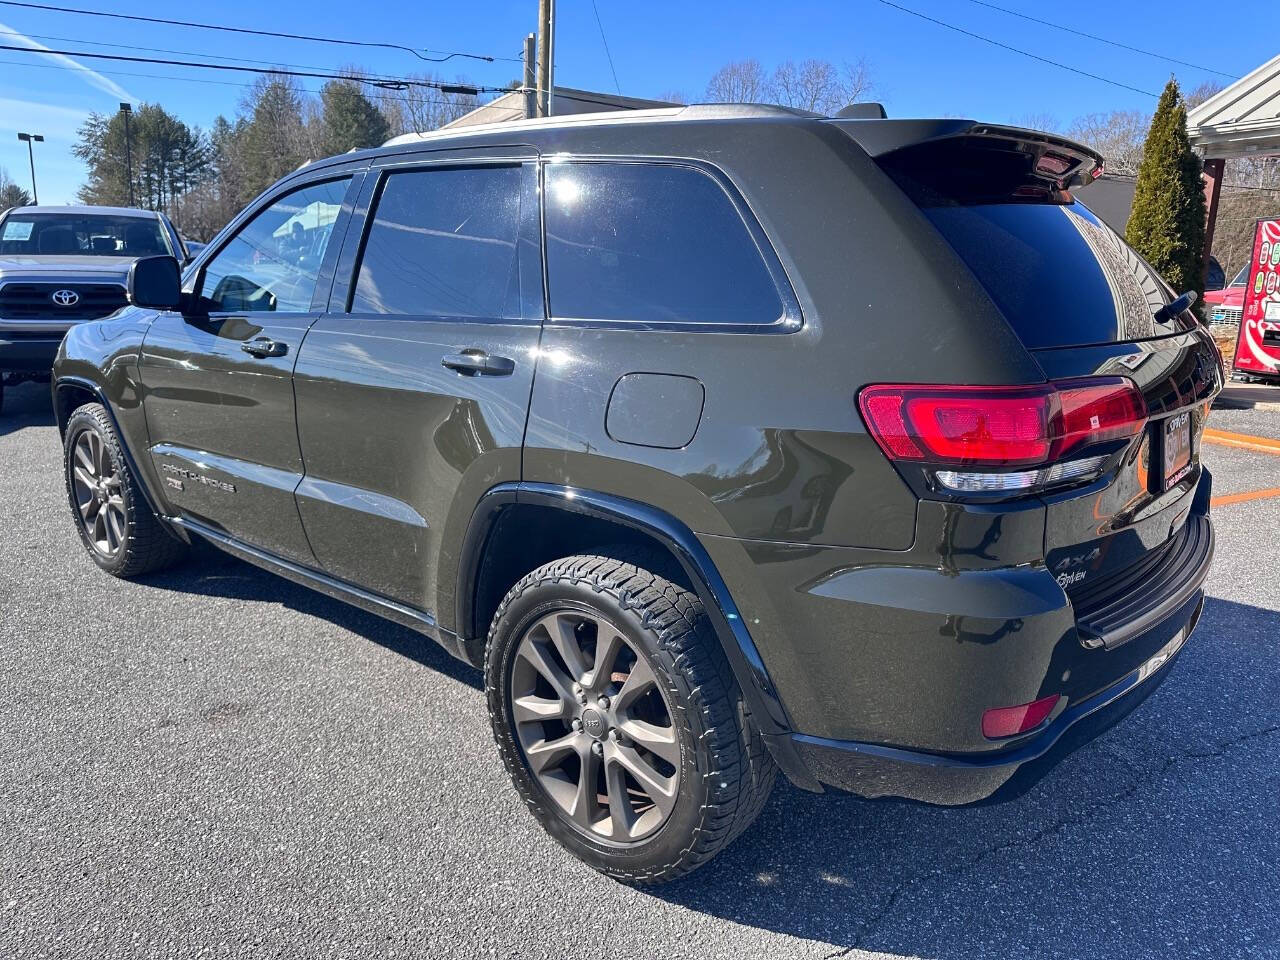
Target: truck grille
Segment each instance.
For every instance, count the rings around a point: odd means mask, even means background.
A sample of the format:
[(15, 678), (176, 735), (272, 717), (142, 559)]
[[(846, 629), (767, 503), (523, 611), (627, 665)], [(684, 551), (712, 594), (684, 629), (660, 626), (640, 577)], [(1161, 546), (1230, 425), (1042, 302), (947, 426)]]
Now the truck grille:
[(1233, 307), (1217, 305), (1213, 305), (1208, 310), (1210, 322), (1221, 324), (1237, 324), (1241, 321), (1243, 312), (1241, 307)]
[[(17, 283), (6, 283), (0, 289), (0, 319), (11, 320), (33, 319), (40, 320), (62, 320), (79, 321), (97, 319), (108, 315), (127, 304), (124, 288), (118, 284), (106, 283), (91, 284), (69, 283)], [(72, 291), (78, 299), (73, 304), (64, 306), (55, 302), (53, 295), (60, 291)]]

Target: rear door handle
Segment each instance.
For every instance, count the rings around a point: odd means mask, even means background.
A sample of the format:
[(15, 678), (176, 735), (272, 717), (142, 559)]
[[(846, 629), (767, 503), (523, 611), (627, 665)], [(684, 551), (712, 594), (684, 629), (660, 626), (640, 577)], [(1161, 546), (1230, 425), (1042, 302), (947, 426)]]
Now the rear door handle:
[(456, 354), (449, 354), (442, 357), (442, 366), (468, 376), (508, 376), (513, 373), (515, 364), (511, 358), (491, 355), (485, 351), (477, 348), (470, 348)]
[(260, 337), (241, 343), (241, 349), (245, 352), (259, 358), (285, 356), (288, 348), (286, 344), (266, 337)]

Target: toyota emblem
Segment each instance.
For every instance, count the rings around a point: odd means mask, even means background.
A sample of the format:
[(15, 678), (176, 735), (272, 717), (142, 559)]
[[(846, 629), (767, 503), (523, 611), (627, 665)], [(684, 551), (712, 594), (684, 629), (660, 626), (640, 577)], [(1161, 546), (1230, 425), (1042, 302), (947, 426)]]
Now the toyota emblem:
[(77, 304), (80, 298), (79, 294), (70, 289), (61, 289), (54, 291), (51, 295), (52, 301), (57, 305), (63, 307), (71, 307)]

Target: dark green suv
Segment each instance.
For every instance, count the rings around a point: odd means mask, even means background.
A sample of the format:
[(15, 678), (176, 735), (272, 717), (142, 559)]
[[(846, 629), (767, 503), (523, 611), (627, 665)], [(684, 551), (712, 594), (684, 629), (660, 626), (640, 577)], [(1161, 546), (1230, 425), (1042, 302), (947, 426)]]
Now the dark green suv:
[(959, 804), (1014, 789), (1072, 743), (1131, 708), (1161, 679), (1197, 621), (1214, 542), (1198, 440), (1222, 375), (1211, 339), (1151, 268), (1071, 194), (1100, 172), (1099, 156), (1059, 137), (966, 121), (824, 118), (773, 107), (697, 107), (448, 130), (309, 165), (272, 187), (227, 227), (183, 275), (170, 257), (139, 259), (129, 278), (130, 309), (71, 330), (56, 361), (54, 389), (71, 507), (89, 555), (108, 573), (129, 577), (178, 561), (192, 537), (423, 632), (484, 673), (495, 738), (521, 797), (556, 839), (597, 869), (634, 883), (671, 879), (707, 861), (756, 818), (780, 769), (797, 786)]

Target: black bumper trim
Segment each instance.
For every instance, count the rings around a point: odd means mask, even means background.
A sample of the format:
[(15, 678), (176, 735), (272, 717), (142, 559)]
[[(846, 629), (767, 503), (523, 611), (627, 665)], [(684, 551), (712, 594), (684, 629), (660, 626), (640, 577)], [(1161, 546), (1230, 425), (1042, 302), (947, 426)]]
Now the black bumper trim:
[(1201, 588), (1208, 575), (1215, 548), (1215, 537), (1212, 525), (1207, 516), (1192, 513), (1178, 536), (1150, 562), (1142, 562), (1086, 591), (1082, 591), (1071, 598), (1077, 617), (1077, 631), (1085, 647), (1114, 649), (1145, 632), (1178, 609)]

